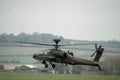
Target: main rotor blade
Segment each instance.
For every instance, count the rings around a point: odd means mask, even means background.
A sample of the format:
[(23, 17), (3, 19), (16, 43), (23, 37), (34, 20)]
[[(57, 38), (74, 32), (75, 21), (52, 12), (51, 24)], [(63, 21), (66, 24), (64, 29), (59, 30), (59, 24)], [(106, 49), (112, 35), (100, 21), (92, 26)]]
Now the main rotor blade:
[(50, 44), (45, 44), (37, 43), (25, 42), (18, 42), (16, 43), (21, 43), (30, 44), (39, 45), (50, 46), (54, 46), (56, 45)]
[(59, 46), (74, 46), (85, 45), (94, 45), (96, 43), (83, 43), (79, 44), (80, 43), (76, 44), (70, 44), (58, 45)]
[(73, 46), (86, 45), (92, 45), (96, 43), (87, 43), (75, 44), (58, 44), (60, 45), (52, 44), (41, 43), (43, 44), (39, 43), (35, 43), (29, 42), (16, 42), (19, 43), (31, 44), (38, 45), (51, 46), (60, 46), (58, 47), (63, 46)]

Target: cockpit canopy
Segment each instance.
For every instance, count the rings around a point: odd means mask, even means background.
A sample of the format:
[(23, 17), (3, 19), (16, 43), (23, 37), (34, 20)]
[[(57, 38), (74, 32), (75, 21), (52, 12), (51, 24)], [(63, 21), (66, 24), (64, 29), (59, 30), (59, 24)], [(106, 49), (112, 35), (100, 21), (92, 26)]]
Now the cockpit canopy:
[(45, 50), (43, 50), (38, 52), (38, 54), (46, 54), (44, 55), (49, 54), (47, 53), (51, 50), (49, 49)]

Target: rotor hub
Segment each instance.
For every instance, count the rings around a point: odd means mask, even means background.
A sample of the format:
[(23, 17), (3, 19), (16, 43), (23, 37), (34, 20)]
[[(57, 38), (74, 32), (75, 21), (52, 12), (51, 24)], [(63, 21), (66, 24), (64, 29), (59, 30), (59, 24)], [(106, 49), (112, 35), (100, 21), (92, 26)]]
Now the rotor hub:
[(59, 45), (58, 44), (61, 40), (57, 38), (52, 40), (57, 44), (55, 45)]

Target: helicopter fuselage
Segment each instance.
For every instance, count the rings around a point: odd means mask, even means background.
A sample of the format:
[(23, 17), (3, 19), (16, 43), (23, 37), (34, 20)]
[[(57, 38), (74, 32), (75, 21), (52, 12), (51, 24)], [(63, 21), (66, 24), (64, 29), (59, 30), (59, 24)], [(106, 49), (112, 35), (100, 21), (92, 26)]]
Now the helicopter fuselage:
[(61, 63), (73, 65), (80, 65), (78, 64), (87, 65), (97, 66), (98, 64), (96, 62), (89, 60), (79, 58), (75, 57), (74, 56), (72, 52), (60, 50), (51, 49), (48, 53), (42, 52), (44, 53), (38, 54), (34, 54), (33, 57), (34, 59), (39, 60), (51, 62)]

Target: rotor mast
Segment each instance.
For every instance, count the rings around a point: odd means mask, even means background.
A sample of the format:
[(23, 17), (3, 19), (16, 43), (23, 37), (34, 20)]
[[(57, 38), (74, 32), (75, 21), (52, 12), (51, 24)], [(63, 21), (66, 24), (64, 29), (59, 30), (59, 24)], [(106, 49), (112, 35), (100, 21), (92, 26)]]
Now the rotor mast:
[(58, 44), (61, 40), (57, 38), (52, 40), (55, 42), (55, 49), (58, 50), (59, 46)]

